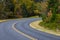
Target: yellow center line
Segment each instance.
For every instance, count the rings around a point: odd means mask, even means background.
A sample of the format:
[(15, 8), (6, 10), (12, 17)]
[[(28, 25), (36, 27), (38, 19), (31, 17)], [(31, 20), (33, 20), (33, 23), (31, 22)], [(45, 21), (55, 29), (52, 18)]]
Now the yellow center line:
[(13, 29), (20, 34), (21, 34), (26, 37), (32, 40), (37, 40), (37, 39), (24, 33), (19, 30), (16, 29), (15, 26), (16, 23), (15, 22), (12, 26)]

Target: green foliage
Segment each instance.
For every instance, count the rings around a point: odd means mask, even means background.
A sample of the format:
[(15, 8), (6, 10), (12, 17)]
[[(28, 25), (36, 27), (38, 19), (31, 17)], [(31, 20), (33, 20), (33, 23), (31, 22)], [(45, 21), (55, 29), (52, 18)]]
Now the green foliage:
[(42, 22), (39, 24), (45, 28), (56, 31), (59, 30), (60, 32), (60, 22), (59, 24), (57, 23), (55, 22), (57, 21), (51, 23), (50, 21), (50, 23)]
[[(49, 13), (51, 14), (51, 15), (47, 17), (45, 14), (43, 17), (43, 21), (40, 25), (44, 26), (46, 28), (51, 29), (57, 31), (57, 30), (60, 31), (60, 13), (59, 15), (57, 11), (58, 11), (59, 4), (59, 0), (49, 0), (48, 3), (48, 8), (47, 8)], [(50, 13), (50, 11), (51, 11), (51, 12)]]
[(45, 23), (46, 19), (46, 14), (42, 14), (42, 19)]
[[(35, 6), (36, 2), (35, 4), (34, 0), (4, 0), (0, 2), (0, 14), (2, 19), (7, 18), (11, 18), (20, 17), (28, 17), (38, 15), (34, 13), (34, 11), (35, 9), (40, 10), (38, 7), (39, 6), (41, 5), (38, 5), (39, 3), (38, 1), (37, 5), (37, 7), (35, 7), (36, 5)], [(3, 15), (3, 16), (2, 17), (2, 15)], [(4, 17), (5, 18), (3, 18), (3, 17)]]
[(23, 12), (22, 10), (23, 14), (23, 17), (28, 17), (29, 13), (28, 13), (26, 5), (23, 3), (21, 9), (22, 7)]
[(56, 16), (58, 8), (58, 0), (50, 0), (48, 6), (49, 12), (51, 9), (52, 14), (51, 21), (52, 23), (56, 18)]

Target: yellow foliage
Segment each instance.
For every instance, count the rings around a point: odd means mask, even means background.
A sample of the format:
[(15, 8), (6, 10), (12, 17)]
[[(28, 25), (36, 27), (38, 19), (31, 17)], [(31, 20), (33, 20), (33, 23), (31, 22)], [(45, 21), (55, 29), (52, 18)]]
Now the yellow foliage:
[(36, 14), (41, 12), (38, 10), (34, 10), (34, 14), (35, 12)]

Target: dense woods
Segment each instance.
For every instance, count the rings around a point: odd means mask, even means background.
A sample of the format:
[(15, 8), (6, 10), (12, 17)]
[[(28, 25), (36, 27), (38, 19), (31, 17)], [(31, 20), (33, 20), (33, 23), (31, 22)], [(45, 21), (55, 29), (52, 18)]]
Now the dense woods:
[(41, 24), (45, 26), (50, 28), (51, 29), (57, 30), (56, 29), (60, 30), (60, 0), (0, 0), (0, 19), (4, 19), (15, 18), (22, 18), (34, 16), (41, 16), (43, 21)]
[(60, 31), (60, 20), (59, 22), (60, 18), (60, 11), (59, 13), (60, 9), (60, 0), (49, 0), (48, 2), (47, 11), (45, 15), (43, 17), (43, 22), (40, 24), (46, 27), (44, 28), (52, 29), (56, 31)]
[[(22, 18), (22, 17), (30, 17), (31, 16), (39, 15), (40, 14), (40, 11), (41, 9), (40, 8), (41, 7), (40, 4), (42, 0), (0, 0), (0, 15), (1, 16), (0, 19), (7, 19), (7, 18)], [(37, 11), (36, 11), (37, 10)], [(35, 11), (36, 11), (36, 12)]]

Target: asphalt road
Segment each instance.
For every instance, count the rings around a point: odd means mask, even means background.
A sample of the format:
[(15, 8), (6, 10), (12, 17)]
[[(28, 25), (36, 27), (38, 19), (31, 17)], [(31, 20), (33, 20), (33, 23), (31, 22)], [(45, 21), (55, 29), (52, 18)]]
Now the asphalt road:
[(34, 29), (29, 26), (30, 23), (37, 20), (41, 20), (41, 18), (21, 18), (23, 19), (10, 20), (3, 22), (0, 23), (0, 40), (34, 40), (32, 39), (36, 40), (34, 39), (39, 40), (60, 40), (60, 36), (58, 36), (50, 34), (40, 31)]

